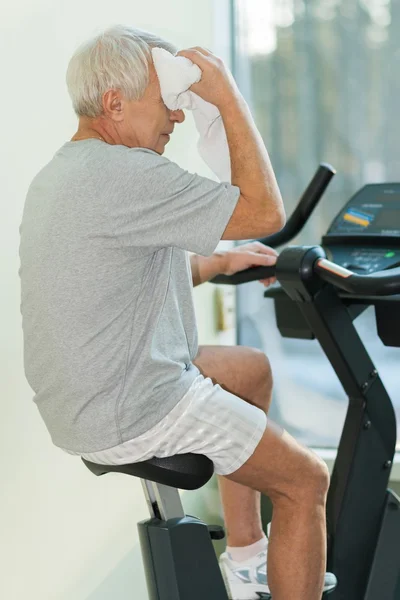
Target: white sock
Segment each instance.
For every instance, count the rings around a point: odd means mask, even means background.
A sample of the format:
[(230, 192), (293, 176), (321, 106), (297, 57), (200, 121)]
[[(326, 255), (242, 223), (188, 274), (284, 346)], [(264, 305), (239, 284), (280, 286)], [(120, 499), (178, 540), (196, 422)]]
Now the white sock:
[(265, 535), (258, 541), (248, 546), (242, 547), (233, 547), (227, 546), (226, 551), (230, 559), (236, 562), (244, 562), (249, 560), (254, 557), (259, 553), (267, 550), (268, 544), (268, 539)]

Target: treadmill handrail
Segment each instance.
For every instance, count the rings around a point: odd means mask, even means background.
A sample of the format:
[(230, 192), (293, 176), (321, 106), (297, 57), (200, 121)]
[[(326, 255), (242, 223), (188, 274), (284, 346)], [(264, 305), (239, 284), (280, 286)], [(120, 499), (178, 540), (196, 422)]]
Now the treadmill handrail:
[(366, 295), (381, 296), (395, 295), (400, 293), (400, 267), (377, 272), (366, 275), (357, 274), (326, 259), (318, 258), (314, 265), (314, 271), (325, 281), (349, 293), (362, 296)]

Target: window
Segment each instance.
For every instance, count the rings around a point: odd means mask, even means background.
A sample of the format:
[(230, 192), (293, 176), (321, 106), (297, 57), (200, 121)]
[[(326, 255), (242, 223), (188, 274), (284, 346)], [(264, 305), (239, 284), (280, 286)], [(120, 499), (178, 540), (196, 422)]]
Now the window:
[[(400, 54), (398, 42), (400, 27), (400, 3), (385, 0), (234, 0), (232, 13), (234, 38), (233, 70), (239, 85), (250, 106), (271, 158), (289, 216), (320, 161), (332, 164), (338, 172), (304, 231), (293, 243), (318, 244), (333, 219), (348, 199), (366, 182), (400, 181), (400, 122), (398, 109), (400, 92)], [(238, 330), (240, 343), (262, 348), (270, 357), (275, 375), (275, 395), (271, 416), (280, 422), (301, 441), (311, 446), (337, 447), (347, 407), (347, 399), (331, 366), (316, 341), (283, 339), (276, 328), (273, 301), (263, 299), (263, 289), (258, 282), (238, 288)], [(384, 347), (377, 336), (373, 309), (368, 309), (355, 323), (390, 395), (400, 424), (400, 400), (396, 367), (399, 363), (400, 349)]]

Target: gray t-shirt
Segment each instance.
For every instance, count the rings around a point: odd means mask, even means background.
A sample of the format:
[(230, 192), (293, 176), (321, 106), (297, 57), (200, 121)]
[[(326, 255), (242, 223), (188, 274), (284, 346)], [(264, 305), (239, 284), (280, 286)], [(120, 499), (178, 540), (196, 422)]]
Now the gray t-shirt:
[(192, 362), (198, 351), (197, 333), (192, 296), (192, 283), (188, 251), (207, 256), (216, 248), (238, 201), (240, 189), (227, 183), (219, 183), (181, 169), (178, 165), (148, 149), (109, 145), (94, 139), (66, 143), (34, 179), (27, 194), (20, 232), (21, 307), (24, 341), (24, 364), (26, 377), (35, 394), (35, 401), (55, 444), (65, 449), (77, 452), (93, 452), (112, 447), (146, 432), (159, 422), (181, 399), (198, 373)]

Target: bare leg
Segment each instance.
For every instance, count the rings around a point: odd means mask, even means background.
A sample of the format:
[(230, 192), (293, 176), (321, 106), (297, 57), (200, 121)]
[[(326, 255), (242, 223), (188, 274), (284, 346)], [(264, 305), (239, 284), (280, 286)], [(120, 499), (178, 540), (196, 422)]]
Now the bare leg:
[(263, 536), (263, 532), (260, 511), (260, 493), (247, 487), (226, 478), (218, 476), (218, 483), (223, 507), (224, 519), (227, 541), (227, 545), (233, 547), (241, 547), (248, 546), (260, 540)]
[[(274, 514), (269, 547), (268, 570), (268, 581), (274, 600), (287, 600), (292, 597), (298, 600), (320, 600), (323, 588), (326, 558), (325, 506), (329, 477), (325, 464), (313, 453), (299, 444), (286, 432), (269, 422), (263, 437), (252, 457), (237, 472), (219, 479), (226, 526), (228, 531), (228, 544), (232, 546), (246, 546), (262, 538), (262, 533), (258, 490), (270, 496), (274, 509)], [(201, 372), (229, 391), (250, 402), (268, 411), (272, 384), (268, 362), (262, 353), (244, 347), (218, 347), (206, 346), (201, 348), (194, 362)]]
[[(272, 391), (272, 377), (269, 363), (265, 354), (257, 350), (245, 347), (201, 346), (194, 362), (204, 376), (210, 377), (215, 383), (219, 383), (223, 388), (268, 412), (271, 401)], [(218, 477), (218, 481), (223, 509), (225, 526), (228, 546), (236, 547), (249, 546), (262, 538), (263, 534), (260, 506), (260, 492), (235, 482), (225, 477)]]
[(257, 487), (271, 498), (274, 511), (269, 543), (268, 558), (268, 583), (274, 600), (320, 600), (323, 590), (326, 561), (326, 540), (325, 507), (326, 497), (329, 484), (329, 475), (325, 464), (314, 454), (297, 443), (288, 433), (269, 421), (262, 439), (255, 452), (245, 464), (228, 478), (245, 485)]

